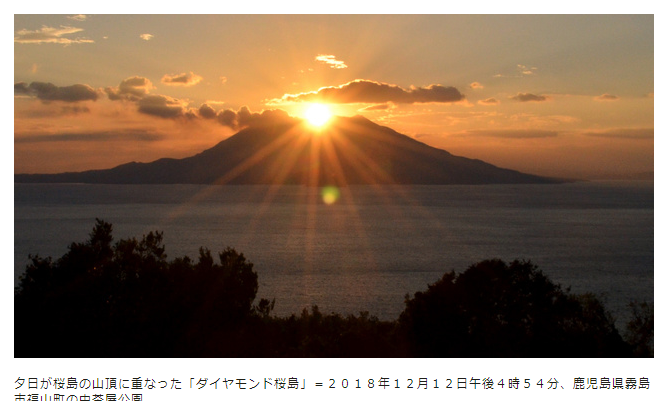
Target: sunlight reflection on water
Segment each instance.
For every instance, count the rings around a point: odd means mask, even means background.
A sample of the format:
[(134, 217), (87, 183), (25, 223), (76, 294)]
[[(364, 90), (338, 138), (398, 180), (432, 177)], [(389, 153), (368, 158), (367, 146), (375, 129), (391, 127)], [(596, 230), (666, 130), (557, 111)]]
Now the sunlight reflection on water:
[(259, 297), (276, 298), (275, 313), (284, 316), (315, 304), (324, 312), (355, 313), (366, 310), (382, 319), (395, 319), (402, 310), (404, 294), (421, 291), (449, 270), (462, 271), (470, 265), (485, 258), (530, 259), (555, 281), (571, 287), (573, 292), (589, 291), (604, 295), (608, 306), (622, 322), (630, 299), (653, 301), (654, 253), (653, 182), (599, 182), (554, 185), (370, 187), (356, 186), (341, 188), (327, 205), (321, 188), (245, 186), (210, 187), (189, 185), (155, 186), (88, 185), (15, 185), (15, 279), (23, 270), (29, 253), (59, 257), (71, 241), (84, 241), (98, 216), (114, 224), (115, 239), (141, 235), (151, 230), (163, 231), (169, 258), (186, 254), (195, 258), (201, 245), (216, 252), (230, 245), (245, 254), (259, 272)]

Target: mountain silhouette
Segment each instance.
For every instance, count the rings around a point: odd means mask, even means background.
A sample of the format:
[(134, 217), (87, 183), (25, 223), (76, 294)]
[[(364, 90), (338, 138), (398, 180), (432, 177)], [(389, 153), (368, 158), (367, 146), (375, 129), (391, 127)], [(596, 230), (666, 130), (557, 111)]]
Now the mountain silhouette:
[(164, 158), (148, 163), (131, 162), (110, 169), (54, 174), (16, 174), (16, 183), (94, 183), (117, 184), (288, 184), (311, 185), (386, 184), (490, 184), (556, 183), (562, 180), (536, 176), (498, 167), (479, 160), (455, 156), (446, 151), (432, 147), (360, 116), (350, 117), (335, 117), (323, 128), (312, 127), (303, 120), (269, 113), (265, 118), (259, 118), (255, 123), (211, 148), (193, 156), (181, 159)]

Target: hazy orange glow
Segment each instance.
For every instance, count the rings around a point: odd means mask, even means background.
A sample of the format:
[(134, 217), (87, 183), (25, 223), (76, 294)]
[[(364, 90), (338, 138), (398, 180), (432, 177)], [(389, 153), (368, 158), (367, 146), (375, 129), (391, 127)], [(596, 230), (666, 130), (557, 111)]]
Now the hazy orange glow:
[[(348, 16), (232, 15), (207, 16), (189, 15), (139, 16), (97, 15), (14, 15), (14, 173), (53, 173), (112, 168), (120, 164), (189, 157), (211, 147), (248, 126), (264, 111), (281, 111), (306, 120), (302, 128), (311, 136), (325, 136), (337, 116), (359, 115), (422, 142), (458, 155), (533, 174), (589, 179), (647, 174), (654, 172), (654, 19), (652, 15), (529, 16), (387, 15)], [(135, 35), (126, 36), (123, 28), (132, 22), (143, 28)], [(509, 37), (526, 37), (527, 45), (510, 47)], [(130, 53), (135, 63), (118, 63), (114, 55)], [(549, 57), (570, 49), (572, 58)], [(201, 38), (197, 46), (183, 31)], [(611, 26), (623, 26), (619, 36), (612, 33)], [(249, 29), (244, 39), (232, 33)], [(414, 49), (405, 53), (390, 50), (400, 48)], [(226, 47), (226, 54), (209, 50)], [(433, 46), (416, 47), (417, 42)]]

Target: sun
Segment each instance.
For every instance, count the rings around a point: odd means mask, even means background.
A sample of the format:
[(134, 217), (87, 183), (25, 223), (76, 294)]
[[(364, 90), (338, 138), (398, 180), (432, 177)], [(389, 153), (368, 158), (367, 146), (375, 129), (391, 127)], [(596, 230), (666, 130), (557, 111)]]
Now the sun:
[(307, 107), (304, 113), (304, 116), (310, 124), (316, 127), (320, 127), (327, 123), (331, 118), (332, 114), (328, 106), (318, 103), (314, 103)]

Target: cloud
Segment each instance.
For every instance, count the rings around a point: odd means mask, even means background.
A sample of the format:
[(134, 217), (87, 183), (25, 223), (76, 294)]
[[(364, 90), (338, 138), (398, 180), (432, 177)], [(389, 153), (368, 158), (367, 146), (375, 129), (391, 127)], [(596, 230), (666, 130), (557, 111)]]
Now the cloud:
[(19, 82), (14, 84), (14, 93), (17, 94), (22, 94), (29, 95), (31, 92), (28, 86), (29, 85), (24, 82)]
[(488, 98), (486, 99), (480, 100), (479, 99), (477, 103), (481, 105), (490, 106), (496, 105), (500, 104), (500, 101), (498, 99), (494, 98)]
[[(184, 117), (189, 119), (196, 118), (199, 116), (203, 117), (199, 110), (192, 110), (187, 108), (188, 101), (157, 94), (148, 94), (154, 88), (150, 80), (144, 77), (135, 76), (124, 79), (117, 87), (108, 87), (104, 89), (110, 100), (125, 100), (137, 103), (138, 112), (145, 114), (167, 119), (179, 118)], [(207, 114), (207, 109), (203, 112)]]
[(164, 135), (153, 132), (153, 130), (131, 129), (123, 129), (118, 131), (101, 130), (97, 131), (71, 132), (61, 132), (53, 134), (39, 134), (35, 135), (25, 134), (19, 134), (19, 136), (15, 136), (14, 143), (60, 142), (72, 142), (77, 141), (82, 142), (93, 142), (98, 141), (121, 140), (148, 141), (157, 141), (163, 139)]
[(62, 107), (61, 108), (61, 115), (76, 115), (84, 113), (90, 113), (90, 109), (88, 107), (84, 106), (64, 106)]
[(607, 94), (605, 93), (601, 95), (594, 97), (593, 100), (598, 101), (607, 101), (605, 102), (612, 101), (616, 101), (620, 99), (618, 96)]
[(336, 59), (335, 55), (331, 55), (321, 54), (315, 57), (315, 60), (328, 65), (332, 68), (335, 69), (343, 69), (348, 67), (344, 62)]
[(527, 67), (524, 65), (519, 64), (517, 65), (518, 71), (519, 73), (523, 75), (521, 76), (527, 76), (535, 74), (535, 73), (537, 69), (536, 67)]
[(86, 20), (87, 18), (87, 16), (83, 14), (76, 14), (78, 15), (68, 16), (66, 18), (77, 21), (81, 22)]
[(481, 83), (477, 82), (472, 82), (470, 85), (471, 88), (474, 89), (483, 89), (484, 87)]
[(139, 100), (148, 94), (150, 90), (154, 88), (150, 80), (144, 77), (135, 76), (124, 79), (116, 88), (112, 87), (105, 88), (105, 92), (107, 93), (110, 100), (128, 100), (135, 101)]
[[(526, 119), (535, 126), (541, 126), (565, 124), (574, 123), (581, 121), (580, 119), (574, 116), (564, 115), (528, 115), (524, 118)], [(518, 115), (511, 115), (510, 119), (514, 121)]]
[(192, 86), (197, 84), (203, 79), (201, 76), (197, 75), (192, 72), (184, 73), (171, 75), (165, 74), (161, 80), (162, 83), (166, 85), (181, 86)]
[(302, 93), (293, 95), (287, 94), (280, 99), (276, 99), (270, 102), (292, 102), (315, 101), (331, 103), (384, 103), (388, 102), (397, 103), (429, 103), (433, 102), (448, 103), (461, 101), (465, 97), (456, 88), (433, 85), (418, 88), (412, 87), (408, 90), (395, 85), (365, 80), (356, 80), (336, 87), (324, 87), (315, 92)]
[(293, 117), (289, 116), (286, 111), (277, 109), (269, 110), (264, 110), (260, 113), (256, 112), (252, 113), (247, 106), (242, 106), (237, 112), (230, 109), (221, 110), (217, 115), (216, 120), (222, 125), (230, 128), (236, 130), (248, 127), (254, 127), (268, 125), (285, 124), (296, 120)]
[(526, 129), (500, 129), (498, 130), (474, 130), (466, 131), (466, 133), (458, 136), (483, 137), (492, 137), (500, 138), (521, 139), (544, 138), (558, 137), (558, 131)]
[(378, 105), (374, 105), (370, 106), (360, 109), (360, 111), (372, 111), (387, 110), (393, 107), (389, 104), (380, 104)]
[(218, 122), (222, 125), (227, 126), (233, 129), (238, 128), (238, 124), (237, 119), (238, 119), (238, 115), (235, 111), (228, 109), (219, 112), (216, 117)]
[(62, 26), (58, 28), (43, 26), (41, 29), (33, 31), (22, 29), (15, 33), (14, 41), (15, 43), (32, 44), (53, 43), (67, 45), (85, 43), (94, 43), (93, 40), (82, 38), (76, 38), (72, 39), (63, 36), (69, 35), (83, 31), (84, 29), (67, 26)]
[(536, 95), (529, 93), (519, 93), (516, 95), (509, 98), (520, 102), (540, 102), (545, 101), (549, 99), (547, 96), (541, 95)]
[(528, 67), (521, 64), (517, 64), (516, 69), (516, 73), (512, 74), (513, 75), (497, 73), (492, 77), (499, 78), (523, 78), (528, 77), (532, 75), (535, 75), (537, 71), (537, 67)]
[(163, 118), (177, 118), (185, 115), (186, 111), (186, 102), (163, 95), (148, 95), (138, 101), (138, 111), (144, 114), (151, 115)]
[(642, 128), (638, 129), (615, 129), (600, 131), (585, 132), (583, 135), (593, 137), (599, 137), (615, 139), (654, 139), (654, 128)]
[(74, 102), (92, 100), (94, 101), (98, 99), (99, 93), (93, 88), (84, 84), (77, 84), (69, 86), (59, 87), (51, 83), (41, 82), (33, 82), (29, 85), (23, 82), (19, 82), (14, 85), (14, 94), (34, 96), (45, 102), (55, 101)]
[(85, 106), (64, 106), (60, 107), (47, 107), (33, 108), (22, 110), (15, 110), (16, 116), (29, 119), (50, 118), (66, 116), (78, 115), (86, 113), (90, 113), (91, 110)]
[(202, 117), (206, 119), (212, 119), (216, 117), (217, 115), (216, 111), (210, 106), (207, 104), (203, 104), (198, 110), (198, 114)]
[(148, 41), (154, 38), (154, 35), (147, 33), (143, 34), (142, 33), (139, 37), (142, 39), (146, 41)]

